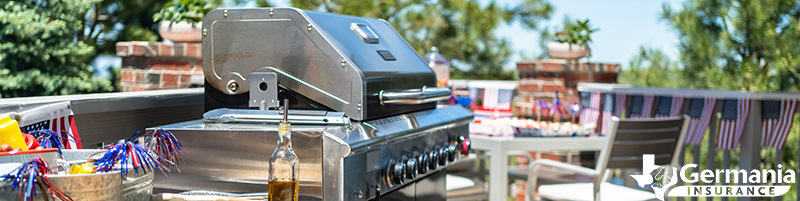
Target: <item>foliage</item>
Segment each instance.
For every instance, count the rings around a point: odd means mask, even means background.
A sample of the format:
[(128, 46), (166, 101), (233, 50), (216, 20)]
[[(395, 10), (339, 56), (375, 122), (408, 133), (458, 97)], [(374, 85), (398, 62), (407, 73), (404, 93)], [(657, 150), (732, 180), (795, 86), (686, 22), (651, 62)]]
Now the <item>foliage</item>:
[(0, 1), (0, 36), (0, 96), (5, 97), (56, 95), (99, 92), (111, 91), (112, 87), (108, 80), (92, 77), (92, 68), (87, 64), (94, 51), (92, 47), (82, 41), (75, 41), (76, 34), (83, 31), (81, 14), (89, 10), (95, 1), (91, 0), (69, 0), (53, 1), (31, 0), (21, 0), (17, 1)]
[(84, 27), (84, 31), (79, 31), (76, 36), (78, 40), (86, 44), (95, 48), (90, 60), (102, 54), (107, 55), (116, 55), (116, 50), (115, 43), (123, 41), (158, 41), (160, 37), (157, 32), (157, 22), (152, 21), (152, 16), (169, 0), (103, 0), (99, 1), (94, 1), (89, 9), (75, 16), (85, 16), (80, 18), (80, 25)]
[(681, 69), (678, 68), (679, 64), (660, 50), (656, 49), (641, 47), (638, 55), (634, 56), (629, 63), (630, 69), (622, 72), (620, 78), (620, 82), (623, 83), (639, 86), (663, 87), (670, 88), (678, 88), (687, 87), (681, 76), (680, 78)]
[[(632, 59), (630, 69), (623, 73), (622, 83), (649, 86), (754, 91), (800, 91), (800, 58), (800, 2), (788, 0), (686, 0), (678, 11), (664, 3), (662, 18), (678, 34), (680, 54), (677, 61), (673, 61), (658, 50), (644, 49)], [(762, 149), (761, 168), (774, 168), (777, 160), (783, 161), (784, 169), (798, 169), (798, 149), (798, 127), (796, 124), (790, 132), (782, 159), (775, 158), (776, 150), (769, 148)], [(738, 168), (738, 148), (731, 151), (731, 168)], [(704, 140), (699, 161), (706, 161), (708, 139)], [(793, 186), (791, 191), (782, 197), (785, 199), (795, 200), (797, 189)], [(716, 167), (721, 167), (723, 151), (717, 151), (715, 155)], [(687, 160), (692, 157), (687, 150)]]
[(797, 90), (800, 85), (800, 60), (798, 56), (800, 52), (800, 14), (800, 2), (789, 0), (773, 0), (763, 1), (741, 0), (692, 0), (683, 3), (682, 10), (674, 10), (668, 4), (664, 4), (662, 17), (679, 35), (680, 60), (683, 68), (682, 75), (689, 86), (700, 88), (758, 91), (784, 91)]
[(573, 22), (566, 23), (564, 30), (556, 34), (556, 41), (564, 43), (579, 45), (586, 45), (591, 42), (592, 42), (591, 35), (594, 31), (595, 32), (600, 30), (596, 28), (590, 28), (589, 19), (588, 19), (581, 21), (582, 20), (577, 20)]
[(453, 66), (457, 69), (451, 76), (455, 79), (463, 78), (476, 79), (515, 79), (513, 72), (505, 71), (502, 67), (512, 53), (509, 41), (494, 35), (493, 31), (503, 23), (519, 22), (526, 27), (532, 29), (536, 28), (542, 20), (547, 20), (553, 11), (553, 7), (545, 0), (526, 0), (513, 7), (503, 7), (492, 1), (482, 5), (479, 0), (445, 0), (435, 1), (413, 0), (334, 0), (329, 4), (325, 4), (325, 0), (290, 0), (293, 6), (303, 9), (327, 11), (342, 14), (384, 19), (391, 23), (394, 27), (411, 45), (420, 54), (424, 54), (433, 46), (438, 47), (440, 53), (450, 60)]
[(205, 15), (213, 9), (212, 4), (208, 4), (205, 0), (173, 0), (168, 3), (157, 13), (153, 15), (153, 21), (158, 21), (163, 20), (172, 22), (179, 22), (183, 21), (187, 22), (192, 23), (202, 22)]

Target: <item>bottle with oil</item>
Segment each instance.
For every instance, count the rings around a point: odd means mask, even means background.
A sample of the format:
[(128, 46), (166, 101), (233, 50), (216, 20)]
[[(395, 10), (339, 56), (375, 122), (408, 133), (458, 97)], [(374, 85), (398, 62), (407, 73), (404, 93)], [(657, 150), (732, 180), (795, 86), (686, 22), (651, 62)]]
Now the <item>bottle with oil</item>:
[(292, 151), (291, 132), (291, 125), (288, 120), (288, 99), (284, 99), (283, 121), (279, 125), (279, 137), (277, 146), (270, 158), (269, 163), (268, 194), (268, 201), (297, 201), (298, 199), (299, 178), (298, 174), (299, 166), (296, 154)]

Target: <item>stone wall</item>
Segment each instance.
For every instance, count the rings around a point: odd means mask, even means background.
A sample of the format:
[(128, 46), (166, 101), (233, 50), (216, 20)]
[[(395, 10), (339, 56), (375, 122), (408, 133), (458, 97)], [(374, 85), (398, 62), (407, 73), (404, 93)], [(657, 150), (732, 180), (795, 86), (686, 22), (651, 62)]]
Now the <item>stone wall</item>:
[(185, 43), (165, 44), (161, 42), (120, 42), (116, 44), (117, 56), (122, 57), (121, 81), (121, 86), (123, 91), (136, 91), (185, 88), (199, 86), (203, 84), (202, 56), (201, 43)]

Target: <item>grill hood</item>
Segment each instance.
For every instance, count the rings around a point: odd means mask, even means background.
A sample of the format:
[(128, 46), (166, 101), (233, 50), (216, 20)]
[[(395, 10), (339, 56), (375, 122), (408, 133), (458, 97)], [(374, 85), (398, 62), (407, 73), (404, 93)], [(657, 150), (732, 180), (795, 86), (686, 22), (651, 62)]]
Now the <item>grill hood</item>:
[(436, 108), (434, 101), (449, 97), (449, 90), (436, 88), (436, 78), (434, 73), (408, 43), (384, 20), (307, 11), (293, 8), (248, 8), (244, 9), (218, 9), (208, 13), (203, 22), (203, 66), (206, 82), (206, 111), (217, 108), (249, 108), (251, 81), (247, 78), (254, 72), (275, 73), (279, 86), (270, 86), (284, 94), (298, 97), (320, 107), (341, 112), (357, 121), (373, 119), (422, 110)]

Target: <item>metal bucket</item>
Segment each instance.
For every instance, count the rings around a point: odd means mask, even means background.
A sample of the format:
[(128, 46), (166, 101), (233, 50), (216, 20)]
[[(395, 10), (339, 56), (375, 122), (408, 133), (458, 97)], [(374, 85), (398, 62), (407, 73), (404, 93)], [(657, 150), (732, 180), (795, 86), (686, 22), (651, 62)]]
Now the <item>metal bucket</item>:
[[(113, 201), (122, 200), (120, 195), (122, 186), (121, 179), (119, 172), (111, 172), (107, 173), (102, 173), (78, 175), (56, 175), (48, 176), (48, 181), (74, 200), (91, 201)], [(16, 200), (21, 193), (12, 189), (10, 182), (3, 182), (0, 185), (0, 200)], [(34, 200), (44, 200), (43, 193), (37, 189)]]
[[(152, 195), (154, 173), (151, 171), (146, 174), (141, 171), (139, 173), (129, 172), (128, 177), (124, 182), (120, 182), (121, 178), (119, 170), (114, 172), (74, 175), (54, 175), (48, 176), (49, 181), (67, 195), (75, 200), (90, 201), (149, 201)], [(68, 164), (81, 163), (85, 162), (90, 155), (103, 151), (98, 149), (83, 149), (81, 150), (63, 150), (63, 155)], [(20, 193), (11, 189), (10, 183), (4, 182), (0, 182), (0, 200), (16, 200)], [(41, 192), (37, 190), (35, 200), (44, 200)]]

